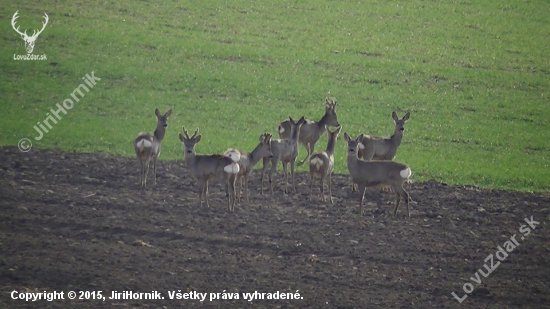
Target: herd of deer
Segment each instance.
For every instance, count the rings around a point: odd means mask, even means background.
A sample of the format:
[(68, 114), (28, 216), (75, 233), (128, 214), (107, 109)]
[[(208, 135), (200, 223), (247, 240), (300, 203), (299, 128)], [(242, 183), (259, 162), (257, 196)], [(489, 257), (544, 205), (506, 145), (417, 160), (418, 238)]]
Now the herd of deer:
[[(264, 175), (267, 165), (272, 164), (268, 173), (270, 192), (273, 196), (272, 177), (279, 163), (283, 165), (285, 183), (284, 192), (288, 194), (288, 174), (287, 167), (290, 162), (290, 170), (292, 191), (296, 192), (294, 181), (294, 169), (298, 154), (298, 144), (303, 144), (308, 154), (297, 165), (303, 165), (309, 157), (310, 185), (309, 200), (313, 194), (313, 183), (316, 178), (320, 179), (321, 200), (325, 201), (324, 183), (328, 178), (329, 199), (332, 204), (331, 176), (334, 166), (334, 149), (341, 127), (337, 119), (336, 110), (337, 102), (332, 98), (326, 98), (325, 115), (318, 121), (307, 120), (302, 117), (296, 121), (290, 117), (278, 126), (279, 139), (272, 139), (272, 135), (267, 133), (260, 135), (258, 145), (250, 152), (229, 149), (223, 154), (202, 155), (196, 154), (195, 147), (201, 139), (197, 129), (191, 137), (185, 129), (178, 135), (183, 144), (185, 161), (193, 177), (197, 179), (199, 198), (199, 208), (203, 204), (202, 199), (203, 195), (208, 208), (208, 187), (210, 181), (222, 181), (225, 185), (228, 211), (234, 211), (236, 200), (241, 201), (241, 193), (244, 181), (244, 197), (248, 202), (248, 178), (254, 166), (262, 159), (263, 165), (261, 172), (261, 195), (264, 188)], [(395, 132), (390, 138), (380, 138), (362, 134), (354, 139), (343, 133), (347, 144), (347, 166), (353, 183), (352, 190), (357, 186), (360, 196), (360, 215), (363, 216), (363, 201), (366, 187), (379, 186), (390, 186), (396, 197), (396, 205), (393, 213), (395, 217), (402, 197), (405, 201), (409, 218), (409, 195), (403, 187), (411, 175), (411, 170), (407, 165), (393, 161), (403, 136), (405, 122), (409, 119), (410, 113), (399, 119), (394, 110), (392, 117), (395, 123)], [(154, 133), (140, 133), (134, 141), (135, 152), (141, 164), (141, 186), (145, 187), (149, 168), (152, 162), (153, 184), (156, 184), (156, 163), (161, 151), (161, 145), (172, 109), (162, 115), (156, 108), (157, 127)], [(316, 142), (326, 130), (328, 135), (328, 144), (325, 151), (314, 152)], [(332, 126), (337, 127), (333, 132), (327, 128)], [(236, 190), (237, 179), (240, 187)]]

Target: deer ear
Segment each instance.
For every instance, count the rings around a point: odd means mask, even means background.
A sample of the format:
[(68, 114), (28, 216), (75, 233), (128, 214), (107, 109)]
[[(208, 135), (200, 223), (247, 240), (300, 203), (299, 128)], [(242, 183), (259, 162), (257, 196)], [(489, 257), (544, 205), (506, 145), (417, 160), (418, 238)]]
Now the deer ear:
[(351, 141), (350, 140), (350, 138), (346, 132), (344, 134), (344, 140), (347, 142)]
[(357, 143), (361, 143), (363, 141), (364, 135), (365, 134), (360, 134), (357, 138), (357, 140), (356, 138)]
[(410, 112), (407, 112), (406, 114), (402, 119), (404, 122), (408, 120), (410, 117)]
[(180, 133), (179, 132), (179, 137), (180, 141), (184, 142), (185, 141), (185, 137)]
[(172, 109), (171, 109), (165, 113), (164, 116), (166, 118), (170, 116), (172, 112)]
[(397, 114), (394, 110), (392, 113), (392, 117), (394, 121), (398, 121), (399, 119)]
[(159, 108), (155, 109), (155, 113), (156, 117), (160, 118), (161, 116), (159, 110), (157, 109)]
[(199, 143), (201, 139), (201, 135), (197, 135), (199, 136), (195, 137), (195, 144)]

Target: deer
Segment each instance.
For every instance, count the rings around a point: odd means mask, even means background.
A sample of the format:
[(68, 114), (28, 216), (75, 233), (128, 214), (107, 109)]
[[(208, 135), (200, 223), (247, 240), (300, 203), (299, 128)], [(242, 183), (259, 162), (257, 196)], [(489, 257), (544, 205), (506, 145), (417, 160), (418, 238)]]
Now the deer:
[(328, 141), (326, 150), (322, 152), (316, 152), (311, 155), (309, 167), (310, 175), (310, 189), (309, 200), (312, 200), (312, 195), (314, 178), (320, 178), (320, 188), (322, 201), (325, 202), (324, 185), (324, 181), (328, 176), (329, 199), (332, 204), (333, 200), (331, 190), (331, 177), (334, 167), (334, 151), (338, 135), (341, 131), (341, 127), (338, 127), (334, 132), (327, 128)]
[[(314, 151), (316, 143), (326, 130), (327, 126), (333, 126), (338, 127), (340, 125), (337, 119), (336, 109), (337, 101), (333, 98), (325, 98), (325, 115), (318, 121), (306, 120), (306, 123), (300, 128), (299, 141), (306, 148), (307, 154), (302, 161), (298, 162), (297, 166), (302, 166)], [(280, 139), (290, 139), (292, 135), (289, 121), (287, 120), (279, 124), (278, 128), (278, 132)]]
[(298, 143), (301, 127), (306, 121), (303, 115), (298, 121), (294, 121), (290, 116), (289, 119), (291, 133), (291, 139), (285, 139), (271, 140), (271, 149), (273, 154), (273, 158), (263, 158), (263, 164), (261, 174), (261, 194), (263, 194), (263, 189), (264, 173), (267, 166), (271, 161), (271, 167), (268, 176), (271, 195), (273, 195), (272, 177), (276, 169), (279, 162), (282, 162), (285, 181), (284, 193), (288, 194), (288, 179), (287, 166), (290, 162), (293, 192), (296, 192), (294, 177), (294, 167), (296, 159), (298, 155)]
[[(254, 167), (261, 159), (266, 158), (273, 158), (273, 154), (271, 148), (271, 142), (272, 134), (265, 133), (259, 136), (259, 144), (250, 152), (246, 152), (240, 151), (240, 159), (238, 162), (240, 170), (237, 176), (237, 181), (239, 184), (239, 188), (237, 191), (237, 200), (241, 203), (241, 192), (243, 185), (244, 180), (244, 193), (246, 201), (249, 202), (248, 187), (248, 179)], [(233, 152), (233, 148), (224, 153), (224, 155), (229, 155)]]
[[(392, 118), (395, 123), (394, 134), (390, 137), (384, 137), (382, 138), (364, 135), (363, 142), (358, 145), (358, 154), (359, 158), (369, 161), (370, 160), (394, 160), (397, 150), (401, 143), (405, 129), (404, 127), (405, 123), (410, 117), (410, 112), (408, 112), (400, 120), (395, 110), (392, 113)], [(352, 191), (355, 191), (355, 184), (352, 184)]]
[(197, 179), (199, 199), (199, 208), (202, 208), (202, 198), (204, 194), (206, 205), (209, 209), (210, 205), (208, 199), (208, 187), (210, 181), (222, 181), (225, 185), (228, 212), (235, 211), (235, 188), (236, 176), (240, 169), (237, 163), (240, 159), (240, 155), (238, 151), (234, 150), (226, 156), (218, 154), (206, 155), (197, 155), (195, 151), (195, 146), (201, 141), (201, 135), (198, 135), (198, 128), (191, 137), (183, 126), (183, 134), (179, 132), (179, 138), (184, 147), (184, 158), (187, 166), (190, 170), (193, 177)]
[(359, 135), (355, 140), (351, 139), (345, 132), (344, 137), (347, 144), (347, 165), (352, 181), (358, 185), (358, 191), (360, 195), (360, 216), (363, 216), (363, 202), (366, 187), (382, 185), (391, 186), (396, 197), (396, 205), (393, 213), (395, 218), (397, 214), (397, 210), (400, 204), (401, 197), (405, 200), (408, 216), (410, 219), (409, 198), (409, 194), (403, 187), (404, 183), (408, 182), (409, 178), (412, 173), (411, 169), (406, 165), (398, 162), (385, 160), (381, 161), (376, 160), (372, 161), (366, 161), (358, 158), (358, 150), (360, 145), (364, 138), (363, 134)]
[(141, 165), (140, 182), (140, 186), (146, 187), (146, 182), (150, 164), (152, 160), (153, 166), (153, 185), (156, 185), (156, 164), (161, 152), (161, 144), (166, 132), (166, 128), (168, 125), (168, 117), (173, 113), (171, 109), (163, 115), (161, 115), (158, 109), (155, 109), (155, 114), (157, 121), (157, 127), (153, 134), (147, 133), (141, 133), (134, 139), (134, 147), (136, 155)]
[(30, 36), (27, 35), (26, 30), (23, 32), (19, 31), (19, 26), (16, 27), (16, 21), (18, 17), (19, 19), (18, 12), (19, 11), (16, 11), (13, 16), (11, 22), (12, 27), (23, 39), (25, 43), (25, 47), (27, 51), (28, 55), (32, 53), (35, 45), (35, 42), (38, 36), (45, 28), (48, 23), (49, 19), (48, 15), (45, 12), (44, 15), (45, 22), (42, 22), (42, 29), (38, 30), (33, 30), (33, 34)]
[(394, 160), (397, 153), (397, 150), (401, 143), (405, 129), (404, 127), (405, 123), (410, 117), (410, 112), (407, 112), (404, 117), (400, 119), (395, 111), (392, 112), (392, 117), (395, 123), (394, 134), (390, 137), (381, 138), (365, 135), (362, 142), (359, 146), (359, 158), (369, 161), (370, 160)]

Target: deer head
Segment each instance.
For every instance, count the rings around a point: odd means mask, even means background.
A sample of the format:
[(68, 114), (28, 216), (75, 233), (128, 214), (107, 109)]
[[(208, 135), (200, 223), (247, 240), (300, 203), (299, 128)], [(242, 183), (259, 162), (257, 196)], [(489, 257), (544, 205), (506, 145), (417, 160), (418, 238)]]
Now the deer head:
[(44, 14), (45, 22), (41, 23), (43, 24), (42, 29), (38, 30), (33, 30), (33, 34), (29, 37), (26, 33), (27, 29), (23, 32), (19, 31), (19, 27), (16, 27), (16, 19), (19, 18), (18, 13), (18, 11), (16, 11), (12, 18), (12, 19), (11, 23), (13, 28), (17, 33), (21, 35), (21, 36), (25, 42), (25, 47), (27, 51), (28, 54), (32, 53), (33, 49), (34, 49), (35, 41), (40, 33), (44, 30), (47, 24), (49, 19), (47, 14), (45, 12)]

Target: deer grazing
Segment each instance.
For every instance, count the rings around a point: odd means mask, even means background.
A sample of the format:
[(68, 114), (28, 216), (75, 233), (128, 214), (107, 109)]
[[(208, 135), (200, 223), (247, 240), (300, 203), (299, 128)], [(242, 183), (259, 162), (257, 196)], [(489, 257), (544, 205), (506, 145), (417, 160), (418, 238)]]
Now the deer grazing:
[(30, 36), (27, 35), (26, 30), (23, 32), (19, 31), (19, 26), (16, 27), (16, 21), (18, 17), (19, 19), (18, 12), (17, 10), (13, 15), (12, 19), (11, 24), (13, 28), (23, 39), (25, 43), (25, 47), (27, 51), (28, 55), (32, 53), (35, 45), (35, 42), (38, 36), (45, 28), (48, 23), (49, 19), (48, 14), (44, 13), (45, 22), (42, 23), (42, 29), (38, 30), (33, 30), (33, 34)]
[(221, 155), (197, 155), (195, 151), (195, 145), (201, 141), (201, 135), (198, 135), (198, 128), (190, 138), (187, 132), (183, 127), (183, 134), (179, 133), (179, 137), (184, 146), (184, 150), (185, 162), (191, 173), (197, 179), (199, 198), (199, 207), (202, 207), (202, 196), (204, 195), (207, 207), (210, 207), (208, 199), (208, 186), (210, 181), (221, 181), (225, 183), (228, 211), (234, 211), (235, 207), (235, 186), (236, 176), (239, 171), (239, 165), (235, 163), (238, 162), (240, 158), (238, 151), (233, 150), (227, 156)]
[[(243, 179), (244, 181), (244, 192), (245, 198), (247, 202), (249, 201), (248, 190), (248, 178), (251, 173), (254, 166), (258, 163), (260, 159), (267, 158), (273, 158), (273, 154), (271, 148), (271, 141), (272, 135), (267, 133), (261, 135), (259, 139), (259, 144), (249, 153), (240, 151), (240, 159), (238, 162), (240, 168), (239, 172), (237, 176), (237, 180), (239, 184), (239, 188), (237, 191), (237, 199), (240, 203), (241, 199), (241, 192), (243, 185)], [(224, 155), (229, 155), (233, 150), (228, 150)]]
[(392, 161), (363, 161), (358, 158), (358, 145), (362, 142), (364, 137), (362, 134), (353, 141), (345, 132), (344, 136), (347, 143), (347, 165), (352, 181), (358, 185), (358, 189), (360, 196), (360, 216), (363, 216), (363, 202), (366, 187), (382, 185), (386, 185), (391, 186), (396, 196), (396, 206), (394, 210), (395, 217), (400, 203), (401, 197), (403, 197), (407, 207), (408, 217), (410, 217), (409, 202), (409, 194), (403, 187), (404, 183), (407, 182), (412, 172), (410, 168), (404, 164)]
[(331, 190), (331, 176), (333, 171), (334, 165), (334, 152), (336, 141), (338, 136), (341, 131), (341, 127), (339, 127), (333, 132), (329, 130), (331, 129), (327, 129), (328, 141), (326, 151), (321, 152), (317, 152), (311, 155), (309, 168), (310, 172), (310, 189), (309, 200), (311, 200), (313, 187), (314, 178), (320, 178), (320, 186), (322, 201), (325, 202), (324, 185), (324, 181), (328, 176), (329, 199), (332, 204), (333, 200)]
[(290, 162), (293, 192), (296, 192), (294, 177), (294, 166), (298, 153), (298, 142), (300, 133), (300, 129), (305, 122), (303, 115), (298, 121), (294, 121), (290, 116), (289, 119), (291, 135), (291, 139), (287, 139), (271, 140), (271, 149), (273, 154), (273, 158), (263, 158), (263, 165), (261, 173), (261, 194), (263, 194), (263, 187), (264, 173), (270, 160), (271, 162), (271, 167), (268, 176), (271, 195), (273, 195), (272, 177), (277, 167), (279, 161), (283, 163), (283, 167), (285, 182), (285, 187), (284, 192), (287, 193), (288, 179), (287, 166)]
[(397, 114), (394, 110), (392, 113), (392, 117), (395, 123), (394, 133), (391, 137), (381, 138), (365, 135), (359, 147), (358, 157), (368, 161), (371, 160), (392, 160), (396, 157), (397, 150), (401, 143), (405, 131), (404, 125), (410, 116), (410, 112), (407, 112), (403, 118), (399, 119)]
[(171, 109), (163, 115), (161, 115), (158, 109), (155, 109), (155, 113), (157, 120), (157, 127), (153, 134), (147, 133), (140, 133), (134, 141), (134, 146), (136, 155), (141, 164), (140, 185), (146, 188), (146, 180), (148, 173), (151, 160), (153, 164), (153, 184), (156, 185), (156, 163), (161, 151), (161, 144), (166, 132), (167, 122), (168, 117), (171, 115), (172, 111)]
[[(306, 123), (300, 128), (299, 141), (306, 149), (307, 153), (305, 158), (296, 165), (301, 166), (310, 156), (314, 151), (315, 145), (328, 126), (340, 126), (337, 119), (336, 109), (337, 101), (333, 98), (326, 98), (325, 107), (325, 115), (317, 122), (310, 120), (306, 120)], [(281, 123), (278, 127), (278, 131), (280, 139), (290, 139), (292, 135), (291, 130), (291, 126), (288, 120)]]

